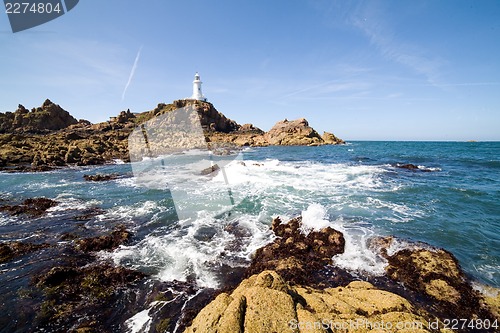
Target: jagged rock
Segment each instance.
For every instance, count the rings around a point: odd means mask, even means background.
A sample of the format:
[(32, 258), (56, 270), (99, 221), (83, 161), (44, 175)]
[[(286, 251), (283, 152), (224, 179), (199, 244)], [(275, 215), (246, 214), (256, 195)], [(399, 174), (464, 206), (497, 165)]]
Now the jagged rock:
[(6, 205), (0, 206), (0, 210), (14, 216), (24, 214), (32, 217), (36, 217), (44, 214), (46, 210), (57, 205), (58, 202), (50, 199), (41, 197), (42, 198), (30, 198), (23, 201), (22, 204), (14, 205)]
[(77, 241), (76, 244), (77, 249), (84, 252), (95, 252), (105, 250), (111, 250), (115, 249), (119, 246), (128, 242), (132, 236), (132, 233), (127, 230), (124, 225), (120, 225), (109, 235), (82, 239)]
[(23, 133), (44, 133), (65, 128), (71, 125), (79, 122), (58, 105), (53, 103), (47, 99), (41, 107), (33, 108), (31, 112), (26, 109), (23, 105), (19, 105), (18, 109), (14, 112), (0, 113), (0, 133), (12, 132)]
[(306, 119), (301, 118), (293, 121), (284, 120), (277, 123), (264, 135), (267, 142), (271, 145), (318, 145), (324, 142), (319, 134), (311, 127), (309, 125)]
[(118, 178), (118, 174), (98, 174), (90, 175), (84, 174), (83, 177), (85, 181), (92, 181), (96, 182), (113, 180)]
[(409, 163), (411, 164), (400, 164), (398, 163), (394, 165), (396, 166), (394, 167), (404, 169), (415, 171), (430, 172), (432, 171), (429, 169), (424, 168), (420, 168), (416, 165)]
[(415, 244), (410, 248), (404, 248), (392, 254), (388, 254), (388, 249), (397, 240), (393, 237), (383, 237), (372, 240), (371, 246), (378, 249), (381, 255), (387, 259), (388, 263), (386, 270), (388, 276), (392, 279), (403, 284), (408, 289), (430, 299), (433, 305), (433, 311), (444, 317), (467, 318), (474, 316), (485, 319), (492, 318), (490, 310), (481, 305), (483, 297), (478, 291), (474, 290), (463, 272), (456, 258), (448, 251), (441, 249), (437, 249), (422, 243)]
[(341, 144), (345, 143), (343, 140), (337, 137), (332, 133), (328, 132), (324, 132), (322, 136), (322, 138), (325, 144), (333, 144), (331, 145), (337, 144)]
[(9, 242), (5, 243), (0, 243), (0, 264), (11, 260), (14, 258), (36, 251), (40, 249), (46, 248), (50, 246), (49, 244), (38, 244), (18, 242)]
[[(231, 294), (223, 293), (200, 311), (190, 326), (183, 332), (191, 333), (217, 332), (221, 333), (246, 332), (256, 333), (261, 332), (325, 332), (340, 331), (343, 324), (349, 329), (349, 323), (359, 322), (359, 330), (351, 330), (357, 332), (369, 332), (365, 325), (371, 323), (390, 323), (395, 329), (400, 322), (414, 323), (410, 332), (427, 332), (427, 321), (422, 312), (418, 312), (407, 300), (395, 294), (377, 289), (367, 282), (353, 282), (346, 287), (332, 288), (321, 290), (301, 286), (291, 287), (280, 275), (273, 271), (264, 271), (257, 275), (254, 275), (243, 281)], [(345, 332), (352, 332), (347, 328)]]
[[(341, 140), (332, 135), (324, 136), (325, 140), (303, 119), (279, 122), (267, 133), (250, 124), (240, 125), (217, 111), (211, 103), (198, 101), (179, 100), (169, 104), (161, 103), (153, 110), (134, 115), (130, 110), (124, 111), (109, 121), (97, 124), (93, 124), (84, 120), (77, 121), (59, 106), (47, 99), (42, 106), (29, 111), (21, 105), (16, 112), (0, 113), (0, 168), (7, 170), (15, 166), (17, 171), (41, 171), (68, 165), (101, 165), (119, 158), (127, 163), (131, 159), (128, 147), (129, 136), (136, 126), (145, 122), (183, 107), (190, 107), (196, 110), (199, 117), (191, 121), (200, 122), (205, 134), (205, 141), (194, 144), (185, 138), (176, 138), (178, 146), (184, 148), (207, 148), (208, 141), (214, 145), (226, 144), (232, 147), (281, 145), (319, 145), (327, 143), (341, 143)], [(163, 128), (160, 123), (158, 128)]]
[(247, 275), (254, 274), (264, 270), (275, 270), (288, 281), (298, 284), (306, 283), (312, 274), (319, 270), (326, 265), (331, 263), (333, 255), (344, 253), (345, 240), (342, 233), (329, 227), (324, 228), (318, 231), (312, 231), (306, 235), (301, 232), (301, 217), (297, 217), (291, 220), (286, 223), (282, 223), (279, 217), (273, 220), (272, 225), (272, 229), (278, 237), (271, 243), (257, 250), (253, 257), (252, 262), (247, 271)]

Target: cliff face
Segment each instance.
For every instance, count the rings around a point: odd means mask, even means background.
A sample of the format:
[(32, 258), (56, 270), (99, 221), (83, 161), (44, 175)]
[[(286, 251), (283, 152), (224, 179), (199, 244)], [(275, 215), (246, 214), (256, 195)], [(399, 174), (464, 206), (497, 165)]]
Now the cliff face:
[(48, 132), (62, 129), (74, 124), (78, 123), (78, 121), (58, 105), (53, 103), (47, 99), (40, 108), (34, 108), (29, 112), (23, 105), (19, 105), (18, 109), (14, 112), (0, 113), (0, 133), (46, 133)]
[(128, 139), (133, 130), (145, 122), (168, 114), (177, 109), (187, 107), (196, 110), (202, 127), (206, 142), (213, 145), (248, 146), (291, 145), (309, 145), (336, 144), (344, 142), (330, 133), (320, 136), (308, 123), (304, 118), (292, 121), (285, 120), (278, 122), (270, 131), (265, 132), (251, 124), (241, 125), (217, 111), (210, 102), (178, 100), (170, 104), (159, 104), (155, 109), (135, 115), (127, 110), (106, 122), (95, 124), (82, 120), (78, 121), (58, 105), (46, 100), (41, 107), (35, 108), (30, 111), (20, 105), (16, 112), (0, 113), (0, 168), (31, 164), (31, 170), (44, 170), (51, 167), (75, 164), (80, 165), (91, 165), (102, 164), (115, 159), (129, 161)]

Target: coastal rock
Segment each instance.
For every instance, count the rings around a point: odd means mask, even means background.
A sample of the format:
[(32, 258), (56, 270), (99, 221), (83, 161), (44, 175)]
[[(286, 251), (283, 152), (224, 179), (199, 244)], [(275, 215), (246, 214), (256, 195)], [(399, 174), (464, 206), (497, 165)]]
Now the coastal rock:
[(26, 243), (20, 242), (10, 242), (6, 243), (0, 243), (0, 264), (11, 260), (14, 258), (45, 248), (49, 247), (51, 245), (45, 243), (41, 244)]
[(4, 205), (0, 206), (0, 212), (5, 212), (13, 216), (24, 214), (31, 217), (35, 217), (43, 215), (47, 209), (56, 206), (58, 202), (50, 199), (41, 197), (42, 198), (29, 198), (25, 200), (20, 204), (14, 205)]
[(325, 266), (332, 263), (333, 255), (344, 253), (345, 240), (342, 233), (329, 227), (324, 228), (318, 231), (313, 231), (307, 234), (301, 233), (302, 217), (297, 217), (292, 219), (286, 223), (282, 223), (279, 217), (273, 220), (272, 225), (272, 229), (277, 237), (273, 242), (257, 250), (254, 255), (250, 266), (247, 271), (247, 275), (255, 274), (264, 270), (275, 270), (288, 281), (298, 284), (306, 283), (310, 279), (311, 275)]
[(278, 122), (264, 135), (267, 142), (271, 145), (318, 145), (323, 143), (323, 140), (319, 134), (311, 127), (309, 125), (306, 119), (302, 118), (296, 120), (290, 121), (286, 119)]
[(388, 262), (386, 269), (388, 277), (403, 284), (406, 288), (418, 294), (431, 300), (433, 312), (444, 318), (471, 318), (475, 316), (485, 319), (492, 318), (490, 309), (482, 305), (484, 301), (483, 295), (474, 289), (463, 272), (456, 258), (449, 251), (434, 248), (426, 244), (414, 244), (410, 247), (404, 248), (392, 254), (388, 254), (388, 250), (397, 240), (393, 237), (386, 237), (373, 239), (371, 247), (377, 247), (382, 256), (386, 258)]
[(111, 312), (110, 308), (118, 306), (115, 299), (123, 298), (125, 290), (145, 277), (142, 273), (122, 267), (118, 267), (107, 263), (87, 265), (79, 268), (76, 263), (70, 266), (57, 266), (34, 277), (33, 284), (42, 290), (44, 297), (44, 301), (40, 306), (34, 321), (37, 331), (65, 331), (88, 332), (102, 332), (109, 331), (105, 328)]
[(322, 136), (322, 138), (325, 144), (333, 144), (331, 145), (338, 144), (344, 144), (345, 142), (341, 139), (337, 137), (332, 133), (328, 132), (324, 132)]
[(410, 163), (406, 164), (400, 164), (399, 163), (395, 164), (396, 169), (397, 168), (409, 170), (416, 171), (426, 172), (430, 172), (433, 171), (427, 168), (422, 168), (416, 165)]
[[(128, 146), (129, 136), (137, 126), (156, 117), (162, 116), (182, 107), (188, 107), (196, 110), (199, 117), (191, 121), (200, 122), (204, 132), (205, 139), (195, 144), (177, 136), (176, 145), (182, 148), (207, 148), (207, 143), (214, 145), (229, 145), (233, 147), (279, 145), (315, 145), (344, 143), (330, 133), (325, 133), (322, 138), (308, 123), (304, 118), (293, 121), (280, 121), (267, 133), (250, 124), (240, 125), (216, 110), (212, 103), (187, 100), (178, 100), (170, 104), (161, 103), (153, 110), (137, 114), (133, 113), (129, 110), (120, 112), (119, 116), (111, 117), (109, 121), (96, 124), (83, 120), (78, 121), (57, 105), (48, 100), (41, 107), (29, 111), (21, 105), (15, 113), (9, 112), (0, 115), (0, 169), (16, 171), (43, 171), (69, 165), (101, 165), (117, 159), (127, 162), (131, 161)], [(157, 127), (163, 128), (160, 122)]]
[(14, 112), (0, 113), (0, 133), (7, 133), (11, 132), (22, 133), (44, 133), (61, 129), (68, 127), (70, 125), (78, 123), (78, 121), (74, 118), (65, 110), (58, 105), (53, 103), (48, 98), (41, 107), (34, 108), (29, 112), (23, 105), (19, 105), (18, 109)]
[(83, 175), (84, 180), (87, 181), (92, 181), (97, 182), (113, 180), (118, 178), (118, 175), (116, 174), (99, 174), (89, 175), (85, 174), (87, 175)]
[(77, 249), (84, 252), (93, 252), (105, 250), (111, 250), (115, 249), (120, 245), (124, 244), (128, 242), (132, 236), (132, 233), (127, 230), (124, 225), (120, 225), (109, 235), (82, 239), (77, 241), (76, 244)]
[(247, 278), (231, 293), (221, 293), (213, 301), (200, 311), (191, 324), (184, 332), (188, 333), (221, 332), (253, 332), (333, 332), (358, 322), (358, 330), (351, 331), (364, 332), (372, 331), (370, 325), (380, 325), (383, 321), (387, 326), (390, 322), (395, 328), (399, 323), (406, 322), (413, 325), (408, 332), (428, 332), (426, 319), (405, 299), (395, 294), (389, 292), (378, 290), (368, 283), (359, 281), (351, 282), (347, 287), (331, 288), (323, 290), (300, 286), (292, 287), (275, 271), (265, 271)]

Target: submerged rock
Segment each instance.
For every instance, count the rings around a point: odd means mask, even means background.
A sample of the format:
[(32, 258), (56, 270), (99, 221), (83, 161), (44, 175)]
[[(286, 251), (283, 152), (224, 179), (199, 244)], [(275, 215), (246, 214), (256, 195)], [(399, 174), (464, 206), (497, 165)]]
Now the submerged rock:
[(76, 246), (78, 250), (85, 252), (95, 252), (105, 250), (111, 250), (115, 249), (120, 245), (124, 244), (128, 242), (132, 236), (132, 233), (126, 230), (125, 226), (121, 225), (113, 230), (110, 235), (106, 235), (97, 237), (87, 238), (76, 241)]
[(83, 177), (85, 181), (95, 181), (93, 182), (106, 181), (113, 180), (118, 178), (118, 174), (98, 174), (90, 175), (85, 174)]
[(404, 169), (415, 171), (428, 172), (430, 172), (433, 171), (427, 168), (420, 168), (419, 166), (409, 163), (411, 164), (400, 164), (398, 163), (394, 165), (396, 166), (394, 167)]
[(18, 242), (9, 242), (5, 243), (0, 243), (0, 264), (11, 260), (19, 256), (20, 256), (51, 246), (48, 244), (38, 244)]
[(145, 274), (122, 267), (117, 267), (106, 263), (89, 265), (83, 267), (67, 266), (60, 266), (54, 267), (44, 273), (40, 274), (33, 279), (33, 283), (43, 291), (45, 297), (37, 312), (35, 320), (37, 330), (52, 331), (65, 331), (90, 332), (107, 331), (109, 316), (118, 309), (114, 307), (123, 307), (118, 299), (124, 297), (124, 292), (135, 283), (144, 278)]
[(39, 198), (30, 198), (23, 201), (22, 204), (14, 205), (6, 205), (0, 206), (0, 212), (5, 212), (10, 215), (15, 216), (24, 214), (31, 217), (37, 217), (43, 215), (46, 211), (48, 209), (57, 205), (59, 202), (46, 198), (41, 197)]

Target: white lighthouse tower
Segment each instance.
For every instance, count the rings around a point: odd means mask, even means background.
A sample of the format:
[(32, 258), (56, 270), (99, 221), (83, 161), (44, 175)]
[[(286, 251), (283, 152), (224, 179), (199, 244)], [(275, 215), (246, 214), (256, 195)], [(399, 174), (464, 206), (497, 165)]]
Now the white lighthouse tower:
[(208, 100), (202, 95), (201, 85), (202, 83), (200, 79), (200, 75), (196, 72), (193, 83), (193, 94), (190, 99), (204, 101)]

